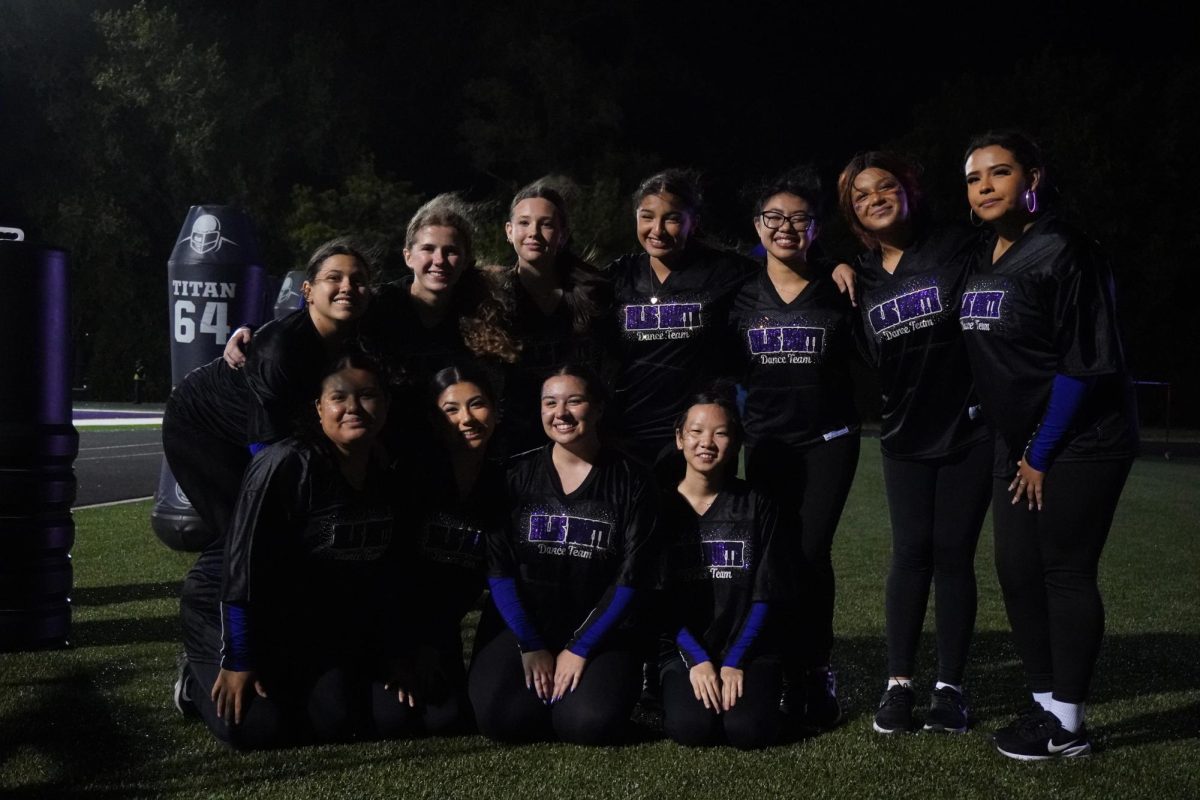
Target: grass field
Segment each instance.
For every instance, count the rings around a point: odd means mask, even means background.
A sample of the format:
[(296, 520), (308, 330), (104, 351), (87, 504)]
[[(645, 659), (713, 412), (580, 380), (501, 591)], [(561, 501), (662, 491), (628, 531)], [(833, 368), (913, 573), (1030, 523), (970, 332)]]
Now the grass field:
[[(968, 735), (952, 738), (921, 734), (884, 739), (868, 725), (883, 677), (882, 588), (889, 557), (878, 450), (868, 444), (834, 550), (839, 583), (836, 661), (848, 714), (844, 725), (827, 735), (753, 754), (723, 749), (685, 750), (646, 730), (637, 745), (592, 750), (560, 745), (501, 747), (477, 737), (301, 748), (241, 756), (218, 745), (197, 721), (180, 719), (168, 697), (179, 636), (176, 618), (178, 585), (191, 559), (161, 547), (150, 532), (146, 502), (77, 513), (73, 647), (62, 651), (0, 655), (0, 798), (244, 797), (249, 798), (658, 797), (943, 798), (1197, 798), (1200, 790), (1200, 464), (1143, 460), (1134, 465), (1101, 566), (1109, 622), (1088, 718), (1098, 753), (1070, 763), (1021, 764), (995, 754), (988, 735), (1026, 701), (992, 569), (990, 521), (979, 547), (980, 610), (968, 683), (977, 725)], [(926, 637), (918, 695), (927, 693), (932, 652)]]

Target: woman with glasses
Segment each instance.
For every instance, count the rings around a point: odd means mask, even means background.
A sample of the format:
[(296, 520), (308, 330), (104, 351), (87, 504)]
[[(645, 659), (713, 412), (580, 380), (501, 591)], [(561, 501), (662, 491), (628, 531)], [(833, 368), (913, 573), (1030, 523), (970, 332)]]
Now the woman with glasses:
[(991, 445), (979, 416), (964, 342), (957, 320), (960, 301), (979, 235), (968, 227), (935, 226), (929, 222), (923, 205), (916, 165), (890, 152), (869, 152), (855, 157), (842, 171), (838, 184), (840, 209), (867, 251), (856, 260), (863, 348), (876, 369), (882, 393), (881, 440), (884, 479), (892, 527), (892, 559), (885, 592), (888, 681), (873, 723), (875, 731), (886, 734), (913, 730), (915, 657), (932, 583), (935, 593), (937, 674), (923, 728), (929, 731), (962, 733), (970, 723), (962, 686), (978, 603), (973, 557), (990, 493)]
[(747, 478), (757, 488), (781, 505), (780, 544), (798, 594), (777, 610), (776, 625), (781, 634), (788, 686), (786, 709), (810, 729), (823, 730), (833, 726), (841, 716), (831, 666), (835, 583), (831, 555), (831, 543), (857, 467), (860, 436), (847, 362), (853, 350), (853, 319), (847, 299), (840, 293), (826, 266), (813, 264), (812, 246), (818, 235), (822, 204), (820, 179), (811, 167), (799, 167), (768, 182), (756, 191), (754, 225), (766, 254), (765, 267), (743, 285), (735, 301), (732, 317), (747, 361), (741, 382), (746, 391), (744, 416)]

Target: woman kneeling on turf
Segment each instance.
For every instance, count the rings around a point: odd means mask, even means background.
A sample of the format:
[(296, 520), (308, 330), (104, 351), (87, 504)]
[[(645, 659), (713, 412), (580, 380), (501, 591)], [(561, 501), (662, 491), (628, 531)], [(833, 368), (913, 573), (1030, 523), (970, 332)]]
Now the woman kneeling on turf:
[(322, 379), (315, 407), (320, 431), (282, 441), (261, 451), (248, 466), (227, 540), (222, 615), (224, 638), (220, 671), (196, 676), (212, 687), (210, 696), (198, 697), (201, 714), (216, 737), (239, 749), (269, 747), (305, 738), (328, 741), (367, 736), (391, 737), (409, 730), (414, 700), (396, 678), (400, 671), (399, 648), (407, 638), (396, 631), (399, 580), (394, 566), (396, 481), (381, 459), (375, 442), (387, 416), (388, 401), (380, 368), (367, 356), (357, 354), (341, 357)]
[(541, 420), (550, 443), (515, 462), (507, 479), (512, 514), (509, 529), (489, 538), (489, 581), (493, 602), (485, 610), (476, 640), (477, 647), (469, 678), (469, 693), (481, 733), (496, 740), (556, 739), (581, 744), (608, 744), (622, 738), (641, 688), (641, 646), (631, 613), (654, 568), (653, 541), (656, 516), (652, 478), (629, 458), (602, 444), (597, 428), (605, 403), (604, 386), (589, 367), (567, 364), (542, 383)]
[(687, 745), (711, 744), (723, 738), (743, 750), (771, 745), (777, 740), (781, 723), (782, 666), (776, 651), (762, 634), (769, 605), (779, 598), (780, 573), (773, 543), (778, 514), (772, 502), (735, 476), (742, 427), (733, 399), (720, 392), (705, 392), (696, 395), (676, 424), (676, 445), (686, 465), (683, 478), (663, 486), (660, 523), (665, 539), (663, 580), (669, 637), (663, 641), (660, 663), (666, 733), (675, 741)]

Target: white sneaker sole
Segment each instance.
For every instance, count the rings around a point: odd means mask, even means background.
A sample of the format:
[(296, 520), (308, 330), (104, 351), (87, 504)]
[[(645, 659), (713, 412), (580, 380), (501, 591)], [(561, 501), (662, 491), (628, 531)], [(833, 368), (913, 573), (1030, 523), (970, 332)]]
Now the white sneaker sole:
[(1091, 754), (1091, 746), (1089, 742), (1084, 742), (1068, 748), (1056, 754), (1023, 754), (1006, 751), (998, 746), (996, 748), (1000, 754), (1013, 759), (1023, 761), (1041, 761), (1068, 758), (1084, 757)]

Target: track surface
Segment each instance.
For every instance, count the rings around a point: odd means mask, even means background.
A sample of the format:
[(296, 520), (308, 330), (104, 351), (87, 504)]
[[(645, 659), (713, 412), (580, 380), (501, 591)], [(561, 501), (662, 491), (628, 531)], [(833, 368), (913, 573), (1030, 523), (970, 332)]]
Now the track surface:
[(150, 496), (156, 492), (162, 456), (161, 432), (158, 428), (127, 430), (91, 430), (80, 427), (80, 449), (75, 464), (77, 483), (76, 507)]

